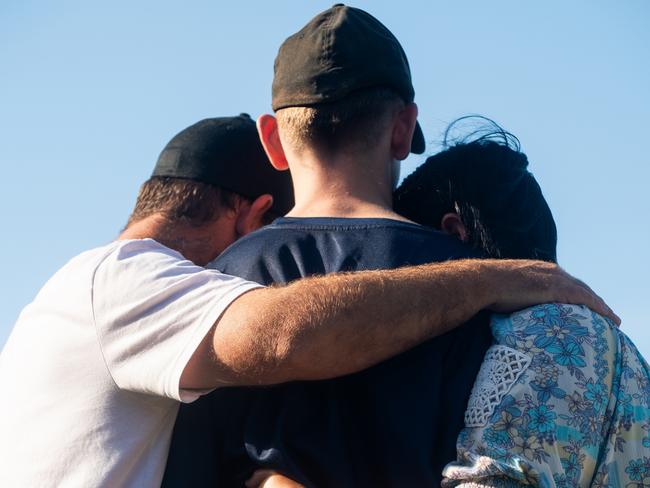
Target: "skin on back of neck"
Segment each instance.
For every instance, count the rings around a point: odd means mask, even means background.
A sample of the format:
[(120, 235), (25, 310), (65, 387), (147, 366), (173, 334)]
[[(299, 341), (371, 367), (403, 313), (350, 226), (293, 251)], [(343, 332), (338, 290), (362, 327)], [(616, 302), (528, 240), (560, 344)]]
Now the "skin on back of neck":
[(333, 217), (356, 218), (384, 218), (404, 221), (408, 220), (394, 212), (392, 208), (392, 163), (374, 153), (369, 153), (364, 155), (340, 153), (319, 154), (304, 147), (300, 152), (288, 152), (287, 157), (294, 182), (295, 206), (287, 216), (292, 217)]
[(290, 169), (294, 185), (295, 207), (288, 215), (294, 217), (317, 217), (386, 218), (404, 221), (409, 221), (392, 210), (393, 172), (395, 161), (405, 159), (409, 154), (417, 117), (417, 106), (412, 102), (384, 114), (386, 118), (381, 120), (365, 138), (357, 140), (359, 144), (349, 141), (345, 147), (334, 148), (330, 146), (320, 147), (305, 142), (301, 143), (288, 134), (284, 134), (277, 119), (268, 113), (258, 117), (257, 126), (261, 141), (273, 166), (279, 170)]
[(234, 224), (226, 217), (217, 219), (198, 227), (187, 224), (171, 223), (160, 214), (154, 214), (130, 225), (118, 236), (118, 240), (137, 239), (153, 239), (167, 247), (176, 251), (197, 265), (204, 266), (214, 259), (230, 244), (236, 239), (234, 232)]

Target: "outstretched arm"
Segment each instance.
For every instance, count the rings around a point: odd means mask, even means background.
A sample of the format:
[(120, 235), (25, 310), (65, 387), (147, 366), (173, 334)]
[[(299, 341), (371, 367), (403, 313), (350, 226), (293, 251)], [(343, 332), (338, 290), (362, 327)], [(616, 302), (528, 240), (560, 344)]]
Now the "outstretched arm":
[(550, 263), (521, 260), (461, 260), (392, 270), (337, 274), (299, 280), (288, 285), (253, 290), (236, 299), (223, 314), (192, 357), (181, 377), (181, 388), (202, 389), (225, 385), (249, 385), (272, 384), (295, 380), (316, 380), (340, 376), (362, 370), (412, 347), (432, 337), (442, 334), (466, 321), (482, 309), (513, 311), (533, 304), (558, 301), (586, 305), (604, 314), (611, 315), (609, 308), (585, 285)]

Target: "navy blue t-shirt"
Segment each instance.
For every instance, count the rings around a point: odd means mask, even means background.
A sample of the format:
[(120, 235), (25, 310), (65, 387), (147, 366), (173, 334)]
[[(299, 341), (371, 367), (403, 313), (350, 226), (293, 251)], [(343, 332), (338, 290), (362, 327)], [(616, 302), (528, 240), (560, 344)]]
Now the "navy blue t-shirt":
[[(257, 467), (275, 469), (309, 486), (330, 487), (438, 486), (443, 465), (455, 459), (455, 445), (470, 392), (491, 337), (486, 314), (480, 314), (461, 327), (369, 369), (346, 377), (316, 382), (295, 382), (267, 388), (234, 388), (218, 390), (189, 405), (182, 405), (176, 423), (163, 486), (239, 486)], [(454, 238), (414, 224), (388, 219), (306, 218), (280, 218), (270, 225), (241, 239), (222, 254), (215, 264), (221, 271), (265, 284), (284, 283), (306, 276), (341, 271), (384, 269), (476, 256), (475, 252)]]

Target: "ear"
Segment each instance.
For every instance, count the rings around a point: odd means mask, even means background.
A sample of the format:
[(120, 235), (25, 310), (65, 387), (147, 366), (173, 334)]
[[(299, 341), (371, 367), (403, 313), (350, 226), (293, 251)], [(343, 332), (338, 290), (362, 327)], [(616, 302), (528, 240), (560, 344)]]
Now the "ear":
[(441, 230), (446, 233), (455, 236), (462, 241), (466, 242), (468, 237), (466, 228), (458, 214), (454, 213), (447, 213), (442, 217), (441, 222)]
[(416, 103), (410, 103), (398, 112), (395, 118), (393, 128), (391, 144), (391, 148), (394, 158), (398, 160), (406, 159), (410, 152), (411, 144), (418, 114), (418, 109)]
[(263, 218), (266, 213), (271, 207), (273, 203), (273, 197), (269, 194), (263, 194), (256, 199), (251, 203), (242, 206), (237, 216), (235, 225), (237, 234), (240, 238), (256, 230), (263, 226)]
[(257, 128), (260, 139), (266, 153), (273, 167), (277, 170), (283, 171), (289, 168), (279, 135), (277, 121), (275, 117), (269, 114), (263, 114), (257, 120)]

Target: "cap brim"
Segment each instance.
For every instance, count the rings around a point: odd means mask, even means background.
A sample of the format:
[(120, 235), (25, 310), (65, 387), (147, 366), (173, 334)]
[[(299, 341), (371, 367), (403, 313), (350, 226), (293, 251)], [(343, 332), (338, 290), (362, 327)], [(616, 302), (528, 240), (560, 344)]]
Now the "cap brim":
[(416, 120), (416, 124), (412, 140), (410, 152), (416, 154), (422, 154), (425, 150), (425, 145), (426, 147), (424, 136), (421, 128), (418, 122)]

